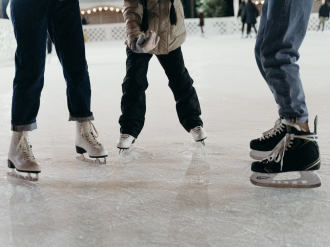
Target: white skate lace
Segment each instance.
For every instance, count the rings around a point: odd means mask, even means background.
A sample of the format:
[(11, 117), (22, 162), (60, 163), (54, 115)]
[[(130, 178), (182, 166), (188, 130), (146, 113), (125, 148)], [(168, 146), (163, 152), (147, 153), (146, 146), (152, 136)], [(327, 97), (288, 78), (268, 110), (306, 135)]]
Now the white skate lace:
[(266, 163), (274, 161), (277, 163), (281, 162), (281, 167), (280, 171), (282, 171), (283, 165), (283, 161), (285, 153), (291, 146), (293, 144), (293, 140), (296, 138), (307, 140), (311, 141), (318, 142), (318, 138), (317, 135), (314, 134), (301, 136), (301, 135), (290, 134), (288, 133), (278, 144), (270, 154), (268, 157), (260, 161), (261, 162), (266, 162)]
[(91, 147), (99, 148), (104, 146), (95, 139), (98, 138), (98, 133), (95, 127), (91, 121), (85, 121), (87, 122), (83, 122), (81, 128), (81, 134), (85, 140), (86, 140)]
[(36, 160), (32, 152), (32, 150), (29, 141), (28, 133), (27, 131), (23, 131), (18, 144), (16, 148), (17, 151), (19, 151), (23, 159), (23, 160), (28, 161), (35, 162)]
[(260, 141), (268, 139), (271, 137), (276, 136), (276, 135), (281, 133), (284, 130), (285, 126), (286, 125), (282, 124), (281, 119), (280, 117), (275, 123), (275, 126), (269, 130), (263, 133), (263, 136), (259, 138)]

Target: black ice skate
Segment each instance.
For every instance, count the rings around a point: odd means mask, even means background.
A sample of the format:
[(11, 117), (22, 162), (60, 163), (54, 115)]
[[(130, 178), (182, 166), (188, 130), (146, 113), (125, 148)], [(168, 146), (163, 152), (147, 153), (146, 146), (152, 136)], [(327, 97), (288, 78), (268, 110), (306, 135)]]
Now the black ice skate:
[[(321, 180), (316, 171), (320, 169), (321, 162), (318, 144), (317, 129), (317, 117), (315, 121), (314, 133), (309, 133), (297, 130), (288, 125), (286, 126), (287, 130), (287, 134), (274, 149), (268, 158), (252, 163), (251, 170), (254, 172), (250, 178), (251, 183), (258, 186), (285, 188), (312, 188), (321, 186)], [(301, 177), (297, 179), (286, 179), (282, 180), (276, 179), (277, 175), (282, 173), (289, 174), (289, 172), (299, 172)]]
[(289, 122), (283, 119), (279, 118), (275, 123), (275, 126), (271, 129), (263, 133), (262, 137), (255, 139), (250, 142), (250, 149), (251, 147), (250, 157), (256, 160), (261, 160), (268, 157), (272, 151), (280, 142), (286, 135), (287, 134), (287, 130), (286, 126), (289, 125), (295, 128), (299, 131), (301, 131), (300, 127), (296, 124), (289, 123)]

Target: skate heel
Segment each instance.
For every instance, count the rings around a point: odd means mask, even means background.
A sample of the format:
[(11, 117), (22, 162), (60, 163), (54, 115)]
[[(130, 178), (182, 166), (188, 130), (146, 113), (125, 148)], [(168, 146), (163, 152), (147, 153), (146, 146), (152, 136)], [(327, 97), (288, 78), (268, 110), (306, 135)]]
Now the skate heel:
[(7, 161), (8, 163), (8, 168), (15, 169), (15, 167), (13, 163), (8, 159)]
[(82, 154), (87, 153), (86, 150), (77, 146), (76, 147), (76, 151), (78, 154)]

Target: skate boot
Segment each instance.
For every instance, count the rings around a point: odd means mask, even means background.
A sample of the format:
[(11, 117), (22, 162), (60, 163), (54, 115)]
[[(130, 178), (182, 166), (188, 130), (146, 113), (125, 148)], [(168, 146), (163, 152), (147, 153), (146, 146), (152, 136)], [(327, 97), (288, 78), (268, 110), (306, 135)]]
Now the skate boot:
[(201, 142), (205, 147), (205, 143), (204, 141), (207, 137), (207, 135), (205, 131), (202, 126), (198, 126), (194, 128), (190, 130), (190, 132), (193, 137), (196, 143), (197, 142)]
[[(7, 173), (7, 175), (12, 176), (26, 180), (33, 181), (38, 181), (38, 173), (41, 173), (40, 167), (34, 156), (32, 152), (32, 147), (29, 142), (28, 133), (26, 130), (21, 132), (13, 132), (8, 157), (8, 167), (12, 169), (12, 171)], [(36, 174), (36, 177), (32, 177), (31, 174), (32, 173)], [(19, 173), (27, 173), (26, 176)]]
[[(321, 186), (321, 180), (316, 171), (320, 169), (321, 162), (318, 144), (317, 129), (317, 117), (315, 120), (315, 129), (314, 133), (310, 133), (299, 131), (294, 127), (287, 125), (287, 134), (270, 154), (270, 156), (263, 160), (252, 163), (251, 169), (254, 173), (251, 175), (250, 180), (252, 184), (259, 186), (283, 188), (312, 188)], [(277, 175), (282, 174), (289, 177), (294, 174), (292, 172), (300, 172), (300, 178), (293, 179), (287, 178), (281, 180), (276, 178)]]
[(257, 160), (261, 160), (268, 157), (271, 152), (286, 135), (287, 134), (287, 130), (286, 126), (289, 125), (301, 132), (301, 128), (297, 124), (293, 124), (283, 119), (279, 118), (275, 123), (275, 126), (271, 129), (263, 133), (262, 137), (255, 139), (250, 142), (250, 149), (251, 147), (250, 156), (251, 158)]
[(117, 142), (117, 148), (120, 149), (119, 152), (120, 154), (123, 153), (130, 148), (133, 143), (135, 142), (135, 138), (132, 136), (128, 134), (121, 134), (121, 135), (118, 141)]
[[(76, 146), (76, 152), (81, 155), (77, 157), (77, 159), (82, 161), (99, 164), (106, 164), (106, 158), (108, 155), (108, 153), (104, 146), (97, 141), (96, 138), (98, 137), (98, 133), (95, 127), (91, 121), (87, 121), (82, 123), (77, 122), (76, 125), (76, 141), (75, 139)], [(96, 158), (96, 160), (91, 160), (87, 158), (84, 157), (84, 153), (88, 154), (90, 158)], [(98, 159), (100, 158), (104, 158), (103, 162)]]

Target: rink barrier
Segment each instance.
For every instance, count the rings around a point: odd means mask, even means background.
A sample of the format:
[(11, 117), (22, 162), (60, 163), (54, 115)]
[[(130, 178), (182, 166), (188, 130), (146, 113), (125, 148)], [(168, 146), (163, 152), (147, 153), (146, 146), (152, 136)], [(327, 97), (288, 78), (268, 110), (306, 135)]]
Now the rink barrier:
[[(125, 40), (126, 32), (125, 23), (117, 23), (115, 24), (111, 24), (89, 25), (83, 27), (87, 43), (88, 42), (98, 42), (102, 41)], [(234, 17), (223, 17), (221, 18), (205, 18), (205, 24), (204, 29), (205, 35), (212, 36), (220, 35), (241, 34), (241, 20)], [(185, 23), (188, 36), (196, 36), (202, 34), (199, 25), (198, 27), (199, 21), (198, 17), (195, 19), (185, 19)], [(319, 23), (319, 18), (317, 13), (312, 13), (309, 22), (308, 31), (316, 31)], [(325, 30), (330, 30), (330, 21), (326, 21)], [(260, 18), (258, 18), (257, 28), (260, 21)]]
[[(87, 42), (99, 42), (106, 41), (121, 40), (124, 42), (126, 35), (125, 23), (117, 23), (113, 24), (109, 24), (91, 25), (83, 26), (85, 36)], [(241, 31), (241, 24), (240, 20), (234, 17), (225, 17), (221, 18), (205, 18), (205, 23), (204, 30), (206, 35), (211, 36), (222, 35), (239, 34)], [(11, 22), (5, 19), (0, 19), (0, 63), (14, 60), (14, 55), (16, 47), (16, 43)], [(185, 23), (188, 36), (196, 36), (202, 34), (199, 25), (199, 19), (185, 19)], [(319, 22), (318, 13), (312, 13), (310, 19), (308, 29), (310, 31), (317, 30)], [(325, 30), (330, 30), (330, 21), (326, 21)]]

